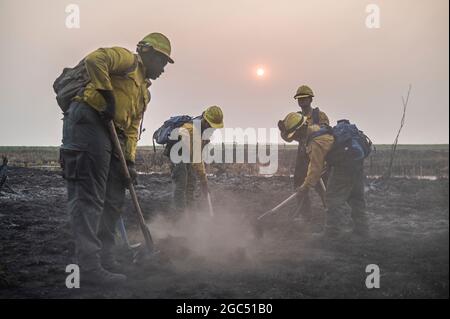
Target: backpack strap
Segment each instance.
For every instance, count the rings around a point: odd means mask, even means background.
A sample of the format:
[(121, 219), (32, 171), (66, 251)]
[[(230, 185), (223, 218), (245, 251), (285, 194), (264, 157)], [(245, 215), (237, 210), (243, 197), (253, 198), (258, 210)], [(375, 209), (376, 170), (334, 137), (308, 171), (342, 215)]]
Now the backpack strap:
[(317, 107), (312, 110), (312, 124), (317, 125), (321, 124), (320, 123), (320, 109)]

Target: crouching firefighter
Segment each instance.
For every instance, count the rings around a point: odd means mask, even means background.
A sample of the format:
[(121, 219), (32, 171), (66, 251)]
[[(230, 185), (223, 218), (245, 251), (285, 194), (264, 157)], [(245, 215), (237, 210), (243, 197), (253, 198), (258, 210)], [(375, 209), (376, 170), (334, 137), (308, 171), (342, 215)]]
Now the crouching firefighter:
[(122, 47), (101, 48), (87, 55), (76, 67), (64, 70), (62, 74), (54, 83), (58, 103), (64, 112), (62, 145), (60, 151), (60, 159), (64, 177), (67, 181), (68, 197), (68, 210), (76, 244), (76, 258), (81, 271), (81, 280), (85, 282), (108, 283), (119, 283), (127, 278), (118, 272), (119, 266), (112, 252), (116, 223), (120, 216), (125, 196), (126, 185), (130, 182), (125, 180), (123, 170), (109, 134), (107, 124), (113, 120), (127, 162), (130, 175), (134, 181), (136, 174), (134, 167), (136, 148), (144, 113), (150, 100), (149, 85), (162, 74), (167, 63), (172, 63), (170, 41), (161, 33), (151, 33), (137, 44), (137, 55)]
[(171, 175), (173, 187), (172, 198), (172, 204), (174, 211), (175, 217), (180, 217), (180, 214), (191, 208), (194, 202), (196, 183), (198, 179), (201, 191), (204, 197), (209, 195), (208, 185), (205, 167), (202, 157), (203, 148), (209, 143), (209, 138), (215, 129), (223, 128), (223, 113), (220, 107), (216, 106), (210, 106), (199, 116), (194, 118), (186, 115), (173, 117), (166, 121), (154, 134), (154, 140), (159, 144), (165, 144), (164, 154), (170, 158), (171, 162)]
[(306, 151), (309, 158), (309, 162), (306, 177), (304, 181), (297, 191), (299, 199), (319, 182), (324, 167), (327, 163), (331, 169), (327, 184), (325, 198), (327, 209), (325, 232), (325, 237), (336, 238), (342, 233), (341, 220), (345, 203), (350, 206), (354, 228), (352, 233), (367, 237), (369, 229), (368, 222), (365, 210), (364, 179), (363, 167), (365, 158), (371, 153), (372, 144), (365, 134), (347, 120), (340, 120), (335, 127), (319, 127), (315, 125), (308, 125), (306, 118), (301, 113), (289, 113), (285, 119), (297, 123), (289, 130), (288, 138), (306, 139)]
[[(301, 109), (301, 114), (306, 117), (306, 122), (308, 125), (329, 126), (329, 120), (327, 115), (317, 107), (312, 108), (312, 105), (314, 94), (311, 88), (305, 85), (301, 85), (297, 90), (294, 96), (294, 98)], [(295, 189), (302, 185), (306, 177), (309, 161), (306, 151), (306, 139), (299, 139), (295, 164), (294, 181), (293, 185)], [(311, 203), (309, 195), (305, 194), (300, 203), (299, 211), (307, 223), (314, 223), (315, 219), (311, 209)], [(279, 121), (278, 126), (279, 127), (282, 139), (287, 142), (291, 142), (296, 139), (287, 137), (288, 131), (295, 123), (295, 118), (293, 123), (287, 123), (283, 121)], [(321, 183), (318, 183), (315, 188), (319, 196), (323, 197), (325, 192)], [(324, 171), (322, 175), (323, 181), (326, 182), (328, 176), (327, 171)]]

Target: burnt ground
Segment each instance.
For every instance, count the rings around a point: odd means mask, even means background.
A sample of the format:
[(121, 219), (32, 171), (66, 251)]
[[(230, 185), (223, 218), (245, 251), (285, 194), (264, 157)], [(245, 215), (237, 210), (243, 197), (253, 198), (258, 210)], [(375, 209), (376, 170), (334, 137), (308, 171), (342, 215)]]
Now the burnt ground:
[[(11, 168), (8, 181), (15, 194), (8, 190), (0, 194), (0, 297), (5, 298), (417, 298), (449, 298), (449, 228), (448, 179), (434, 181), (406, 179), (396, 179), (376, 186), (373, 180), (368, 181), (367, 193), (368, 211), (371, 223), (371, 238), (367, 239), (345, 236), (337, 241), (323, 241), (317, 233), (320, 229), (306, 227), (302, 220), (293, 220), (288, 215), (289, 208), (266, 219), (263, 238), (255, 238), (251, 220), (263, 212), (273, 207), (291, 192), (291, 182), (288, 177), (210, 177), (216, 216), (212, 220), (201, 205), (189, 214), (176, 221), (169, 208), (171, 186), (169, 175), (141, 175), (138, 193), (156, 243), (161, 252), (160, 261), (139, 265), (133, 264), (126, 249), (118, 247), (117, 251), (129, 278), (126, 285), (119, 287), (100, 287), (84, 285), (79, 289), (66, 289), (65, 284), (65, 266), (73, 262), (73, 246), (65, 206), (65, 183), (57, 172), (19, 168)], [(368, 264), (377, 264), (381, 272), (380, 288), (368, 290), (365, 285), (365, 269)], [(141, 240), (128, 197), (125, 212), (125, 219), (132, 243)], [(324, 213), (319, 200), (314, 196), (314, 209), (319, 227)]]

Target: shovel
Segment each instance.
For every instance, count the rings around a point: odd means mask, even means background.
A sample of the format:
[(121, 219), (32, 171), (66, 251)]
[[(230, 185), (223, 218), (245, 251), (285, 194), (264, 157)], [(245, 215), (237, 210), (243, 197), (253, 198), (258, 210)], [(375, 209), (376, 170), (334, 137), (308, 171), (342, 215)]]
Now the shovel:
[(320, 197), (324, 208), (327, 209), (326, 198), (326, 188), (325, 184), (322, 177), (321, 179), (320, 177), (319, 184), (319, 190), (320, 188), (319, 195)]
[(295, 193), (291, 195), (286, 199), (276, 206), (270, 210), (264, 213), (257, 218), (257, 220), (260, 220), (266, 216), (277, 212), (278, 211), (283, 207), (287, 205), (290, 202), (297, 197), (298, 193), (296, 191)]
[[(297, 198), (298, 194), (299, 193), (295, 192), (279, 204), (270, 210), (264, 213), (257, 218), (253, 225), (256, 238), (262, 238), (264, 234), (264, 230), (263, 223), (261, 223), (262, 219), (267, 216), (273, 214), (274, 214), (280, 211), (280, 209), (284, 207), (295, 199)], [(298, 204), (301, 208), (303, 201), (304, 197), (301, 197), (298, 203)]]
[(208, 190), (207, 195), (207, 199), (208, 203), (209, 211), (211, 217), (214, 217), (215, 214), (214, 211), (212, 204), (210, 192)]
[(110, 132), (113, 143), (119, 157), (128, 185), (129, 190), (134, 206), (136, 214), (138, 219), (139, 225), (144, 237), (146, 245), (146, 249), (148, 253), (155, 254), (153, 241), (151, 236), (150, 231), (145, 223), (141, 208), (139, 204), (136, 192), (130, 176), (126, 162), (120, 143), (113, 121), (108, 121), (108, 128)]
[(140, 242), (135, 244), (130, 244), (125, 226), (122, 216), (119, 216), (119, 220), (117, 222), (116, 226), (119, 231), (120, 235), (122, 239), (123, 244), (128, 250), (132, 250), (137, 248), (141, 246), (141, 244)]

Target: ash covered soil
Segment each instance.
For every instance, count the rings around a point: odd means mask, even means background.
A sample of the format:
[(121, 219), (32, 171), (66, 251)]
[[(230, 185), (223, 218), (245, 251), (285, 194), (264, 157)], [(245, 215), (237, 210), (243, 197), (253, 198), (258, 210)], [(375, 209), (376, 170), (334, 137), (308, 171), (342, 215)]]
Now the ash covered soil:
[[(406, 179), (395, 179), (386, 184), (378, 184), (373, 180), (367, 180), (367, 199), (371, 228), (371, 239), (363, 239), (348, 235), (336, 242), (322, 241), (317, 233), (320, 229), (307, 227), (303, 221), (289, 218), (289, 207), (264, 221), (264, 237), (256, 238), (253, 222), (258, 215), (278, 204), (292, 192), (291, 181), (288, 177), (210, 177), (212, 194), (216, 217), (210, 218), (203, 202), (189, 213), (177, 219), (169, 208), (171, 188), (170, 175), (139, 175), (138, 195), (157, 246), (161, 251), (160, 260), (140, 265), (132, 264), (130, 252), (121, 246), (119, 237), (117, 252), (129, 279), (123, 287), (100, 287), (84, 285), (81, 277), (81, 289), (69, 289), (65, 287), (66, 265), (74, 262), (72, 257), (74, 248), (67, 216), (65, 183), (58, 172), (20, 168), (10, 168), (8, 183), (14, 191), (5, 190), (0, 195), (0, 297), (5, 298), (419, 298), (449, 298), (449, 228), (448, 179), (434, 181)], [(143, 240), (138, 230), (130, 200), (127, 195), (124, 217), (132, 244)], [(365, 285), (368, 264), (377, 264), (381, 272), (380, 288), (368, 290)], [(323, 222), (324, 212), (317, 197), (313, 194), (313, 207), (318, 225)]]

